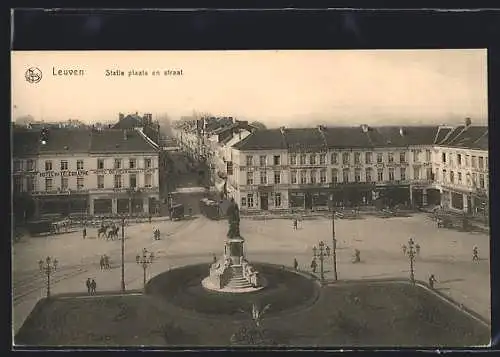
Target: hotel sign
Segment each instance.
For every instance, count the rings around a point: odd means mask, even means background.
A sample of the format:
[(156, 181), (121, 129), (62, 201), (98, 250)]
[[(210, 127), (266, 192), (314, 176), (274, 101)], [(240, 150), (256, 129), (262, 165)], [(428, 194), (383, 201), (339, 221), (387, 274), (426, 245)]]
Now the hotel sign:
[(51, 171), (39, 172), (39, 176), (42, 177), (56, 177), (60, 176), (64, 177), (75, 176), (85, 176), (89, 174), (89, 170), (78, 170), (76, 171), (61, 171), (59, 172), (55, 171)]
[(94, 174), (105, 175), (128, 174), (141, 173), (152, 173), (157, 169), (155, 168), (146, 169), (142, 168), (138, 169), (94, 169), (89, 171)]

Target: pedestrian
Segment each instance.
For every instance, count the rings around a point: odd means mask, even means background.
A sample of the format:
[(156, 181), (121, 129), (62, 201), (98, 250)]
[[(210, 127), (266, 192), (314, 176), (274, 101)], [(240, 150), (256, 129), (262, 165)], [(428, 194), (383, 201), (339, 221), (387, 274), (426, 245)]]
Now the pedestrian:
[(149, 223), (151, 224), (152, 222), (152, 218), (151, 213), (148, 218)]
[(104, 256), (101, 256), (100, 259), (100, 269), (103, 270), (105, 265), (104, 260)]
[(316, 259), (314, 257), (311, 263), (311, 268), (313, 273), (316, 273), (317, 265)]
[(406, 245), (402, 245), (402, 250), (404, 255), (406, 255), (407, 247)]
[(297, 271), (298, 269), (298, 262), (296, 258), (294, 258), (294, 270)]
[(91, 290), (91, 295), (95, 295), (96, 293), (96, 283), (94, 279), (92, 279), (90, 284)]
[(293, 221), (293, 229), (296, 230), (297, 230), (298, 221), (297, 218), (294, 218)]
[(87, 233), (86, 228), (83, 228), (83, 233), (82, 231), (83, 235), (83, 239), (87, 239), (86, 238)]
[(431, 274), (429, 278), (429, 285), (431, 289), (434, 289), (434, 283), (438, 281), (437, 280), (434, 275), (435, 274)]
[(473, 255), (472, 260), (475, 261), (479, 261), (478, 251), (478, 247), (476, 246), (474, 246), (473, 249)]
[(44, 264), (43, 260), (39, 260), (39, 263), (38, 261), (40, 271), (41, 271), (45, 270), (42, 268), (44, 268)]
[(420, 245), (418, 244), (415, 245), (416, 250), (416, 254), (419, 255), (420, 253)]
[(53, 260), (53, 265), (54, 271), (56, 271), (58, 266), (58, 260), (56, 259)]
[(136, 263), (139, 263), (140, 262), (140, 258), (141, 258), (139, 254), (137, 254), (136, 257)]
[(213, 254), (213, 263), (216, 263), (217, 262), (217, 258), (215, 254)]
[(87, 290), (88, 290), (88, 294), (91, 295), (91, 280), (89, 277), (86, 282)]
[(104, 268), (106, 269), (110, 269), (110, 265), (109, 258), (107, 255), (104, 255)]

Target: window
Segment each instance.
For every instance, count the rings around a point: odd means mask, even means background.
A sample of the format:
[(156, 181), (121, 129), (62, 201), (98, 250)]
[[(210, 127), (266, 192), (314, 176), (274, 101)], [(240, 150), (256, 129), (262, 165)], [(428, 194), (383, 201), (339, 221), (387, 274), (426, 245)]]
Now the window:
[(426, 179), (429, 180), (433, 180), (433, 177), (432, 168), (428, 167), (430, 168), (426, 168)]
[(293, 172), (292, 170), (290, 174), (291, 176), (291, 182), (292, 184), (296, 184), (297, 182), (297, 171), (293, 170)]
[(389, 168), (389, 172), (388, 170), (389, 176), (389, 181), (394, 181), (395, 179), (395, 174), (394, 176), (395, 171), (394, 168)]
[(253, 166), (253, 156), (249, 155), (247, 155), (246, 158), (246, 166)]
[(413, 169), (414, 173), (414, 178), (415, 180), (419, 180), (420, 178), (420, 168), (417, 166), (416, 165)]
[(14, 172), (17, 172), (21, 170), (21, 162), (19, 160), (15, 160), (13, 163), (13, 168)]
[(343, 170), (343, 181), (344, 183), (348, 183), (349, 181), (349, 171), (350, 170), (347, 169)]
[(275, 171), (274, 174), (274, 183), (276, 184), (280, 184), (281, 182), (281, 176), (280, 171)]
[(355, 152), (354, 155), (354, 163), (356, 164), (360, 164), (361, 158), (361, 153), (357, 152)]
[(297, 164), (296, 155), (291, 155), (290, 158), (290, 165), (295, 165)]
[(365, 172), (365, 178), (366, 182), (372, 182), (372, 170), (371, 168), (367, 168)]
[(77, 160), (77, 170), (83, 170), (84, 168), (84, 161), (82, 160)]
[(344, 165), (348, 165), (350, 160), (350, 156), (349, 153), (343, 153), (342, 156), (342, 161)]
[(77, 190), (80, 190), (84, 189), (84, 177), (77, 177)]
[(27, 177), (27, 190), (28, 192), (32, 192), (36, 191), (36, 179), (35, 181), (34, 177)]
[(439, 170), (436, 170), (434, 174), (437, 181), (438, 179), (439, 181)]
[(476, 156), (472, 156), (472, 161), (471, 159), (472, 166), (473, 168), (477, 168), (477, 161)]
[(480, 188), (484, 189), (485, 187), (485, 178), (484, 174), (480, 174), (479, 176), (479, 180)]
[(45, 178), (45, 191), (52, 191), (53, 189), (53, 179), (51, 178)]
[(52, 161), (48, 160), (46, 161), (45, 162), (45, 171), (52, 171)]
[(266, 166), (266, 156), (260, 156), (259, 158), (259, 162), (260, 166)]
[(114, 169), (121, 169), (122, 167), (122, 160), (120, 159), (115, 159), (114, 162)]
[(486, 169), (489, 169), (488, 160), (488, 159), (486, 156), (484, 159), (485, 163), (484, 164)]
[(400, 180), (402, 180), (402, 181), (406, 180), (406, 168), (402, 167), (400, 169)]
[(34, 168), (35, 164), (34, 166), (34, 160), (29, 159), (28, 161), (27, 159), (27, 170), (29, 171), (33, 171), (35, 167)]
[(130, 160), (129, 158), (129, 168), (131, 169), (135, 169), (137, 166), (137, 160), (135, 158), (131, 158)]
[(63, 159), (60, 163), (60, 170), (63, 171), (68, 170), (68, 161), (64, 160)]
[(146, 173), (145, 176), (145, 184), (144, 186), (148, 188), (152, 187), (153, 183), (152, 174), (150, 173)]
[(246, 206), (246, 201), (247, 203), (246, 198), (246, 197), (241, 197), (241, 206)]
[(129, 174), (129, 186), (130, 188), (134, 188), (137, 187), (137, 178), (136, 174)]
[(315, 154), (311, 154), (310, 157), (310, 163), (311, 165), (315, 165), (316, 163), (316, 156)]
[(450, 183), (452, 183), (453, 185), (454, 181), (454, 171), (450, 171)]
[(104, 169), (104, 159), (97, 159), (97, 169), (101, 170)]
[(446, 184), (447, 180), (447, 170), (442, 170), (442, 176), (443, 182), (445, 182)]
[(480, 156), (479, 158), (478, 156), (478, 163), (479, 169), (482, 169), (480, 170), (484, 169), (484, 158)]
[(367, 152), (365, 155), (365, 163), (367, 164), (371, 164), (372, 162), (372, 152)]
[(426, 162), (431, 162), (431, 150), (426, 150)]
[(382, 163), (383, 161), (383, 154), (381, 153), (377, 153), (377, 163)]
[(305, 165), (306, 163), (306, 156), (307, 155), (303, 154), (301, 155), (300, 156), (300, 165)]
[(152, 160), (150, 158), (146, 158), (145, 160), (144, 158), (144, 164), (146, 165), (144, 165), (146, 169), (150, 169), (152, 166)]
[(360, 181), (361, 170), (359, 169), (355, 169), (355, 182), (360, 182), (361, 180)]
[(254, 173), (252, 171), (248, 171), (250, 172), (247, 172), (247, 185), (253, 185), (253, 179)]
[(122, 186), (122, 176), (120, 175), (114, 175), (114, 188), (121, 188)]
[(267, 184), (267, 172), (265, 171), (260, 171), (260, 184)]
[(319, 159), (320, 166), (321, 165), (325, 165), (326, 163), (326, 154), (320, 154)]
[(311, 170), (310, 173), (310, 182), (313, 184), (315, 184), (317, 180), (317, 174), (316, 170)]
[(338, 164), (338, 153), (332, 153), (331, 156), (331, 164)]
[(406, 152), (400, 152), (399, 157), (400, 163), (406, 163)]
[(458, 174), (458, 183), (461, 184), (462, 184), (462, 173), (460, 172), (456, 173)]
[(465, 165), (466, 167), (470, 167), (470, 155), (466, 155), (465, 158)]
[(475, 186), (477, 186), (478, 182), (477, 177), (477, 173), (473, 173), (472, 178), (474, 187)]
[(104, 189), (104, 175), (98, 175), (97, 178), (97, 183), (98, 189)]
[(419, 162), (420, 160), (420, 150), (414, 150), (413, 153), (413, 161), (415, 162)]
[(281, 159), (279, 155), (275, 155), (273, 159), (273, 162), (275, 166), (281, 165), (280, 164), (281, 160), (279, 159)]
[(382, 180), (383, 182), (383, 170), (377, 170), (377, 181), (381, 182)]
[(327, 180), (326, 175), (326, 170), (322, 169), (321, 171), (320, 169), (320, 183), (326, 183)]
[(248, 207), (253, 207), (254, 205), (253, 194), (249, 193), (251, 194), (247, 194), (247, 203)]
[(391, 151), (389, 154), (388, 152), (388, 161), (389, 163), (393, 163), (394, 161), (394, 155)]
[(331, 172), (332, 177), (332, 181), (331, 182), (335, 184), (339, 183), (338, 182), (338, 170), (336, 169), (332, 169)]
[(280, 207), (281, 205), (281, 193), (276, 193), (274, 196), (274, 201), (275, 201), (274, 203), (276, 207)]
[(68, 189), (68, 177), (66, 177), (62, 176), (61, 179), (61, 190), (63, 191), (67, 191)]
[(442, 163), (446, 163), (446, 153), (443, 152), (442, 155)]
[(22, 190), (22, 180), (21, 176), (15, 176), (14, 179), (13, 186), (14, 192), (21, 192)]
[(307, 183), (306, 172), (307, 171), (301, 171), (300, 174), (300, 182), (301, 184), (305, 184)]
[(462, 164), (462, 156), (461, 154), (457, 154), (457, 162), (458, 166), (461, 166)]

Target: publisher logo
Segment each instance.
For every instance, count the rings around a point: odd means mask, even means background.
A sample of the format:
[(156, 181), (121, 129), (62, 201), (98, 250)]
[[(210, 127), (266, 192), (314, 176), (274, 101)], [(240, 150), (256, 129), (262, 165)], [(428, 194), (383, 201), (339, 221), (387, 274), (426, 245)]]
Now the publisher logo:
[(28, 69), (25, 74), (26, 81), (32, 84), (40, 82), (42, 78), (42, 73), (40, 69), (35, 67), (32, 67)]

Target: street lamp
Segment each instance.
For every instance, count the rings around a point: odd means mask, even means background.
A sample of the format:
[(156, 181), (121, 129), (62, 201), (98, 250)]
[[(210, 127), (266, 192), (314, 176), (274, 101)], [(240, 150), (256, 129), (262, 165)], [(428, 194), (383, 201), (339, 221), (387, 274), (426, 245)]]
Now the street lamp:
[(54, 258), (53, 260), (51, 257), (48, 257), (44, 260), (46, 261), (40, 260), (39, 263), (40, 272), (46, 275), (47, 279), (47, 298), (49, 298), (51, 293), (50, 292), (50, 278), (51, 274), (57, 270), (58, 261)]
[(336, 251), (337, 245), (335, 227), (335, 217), (336, 213), (334, 209), (333, 208), (333, 200), (332, 202), (332, 246), (333, 266), (334, 280), (337, 281), (338, 279), (337, 270), (337, 266)]
[(125, 272), (124, 265), (124, 246), (125, 236), (124, 232), (125, 224), (125, 217), (122, 217), (122, 221), (121, 223), (122, 227), (121, 246), (121, 291), (124, 292), (125, 292), (125, 275), (124, 270)]
[(412, 283), (415, 283), (414, 268), (414, 262), (416, 254), (415, 242), (414, 241), (411, 237), (408, 242), (408, 246), (407, 253), (410, 260), (410, 279)]
[(321, 281), (324, 281), (324, 258), (330, 256), (330, 249), (323, 241), (319, 241), (319, 250), (315, 245), (313, 248), (313, 253), (314, 257), (318, 257), (320, 261), (320, 277)]
[(143, 270), (143, 285), (145, 291), (146, 283), (146, 271), (148, 266), (153, 263), (154, 255), (152, 252), (148, 252), (146, 248), (145, 247), (142, 251), (142, 256), (138, 254), (136, 257), (136, 262), (137, 264), (142, 266)]

